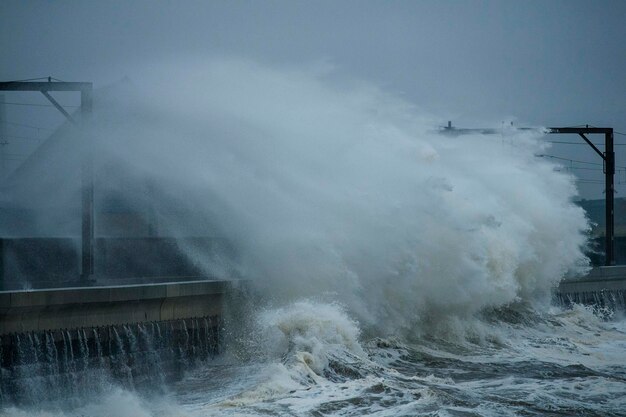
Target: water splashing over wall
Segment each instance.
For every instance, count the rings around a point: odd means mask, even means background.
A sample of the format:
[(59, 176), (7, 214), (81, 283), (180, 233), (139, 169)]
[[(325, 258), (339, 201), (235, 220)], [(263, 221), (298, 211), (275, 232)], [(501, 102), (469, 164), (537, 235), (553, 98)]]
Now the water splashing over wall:
[[(103, 154), (115, 160), (121, 170), (135, 179), (150, 178), (153, 192), (164, 196), (156, 209), (163, 229), (174, 235), (184, 235), (192, 224), (195, 233), (222, 236), (232, 243), (240, 258), (228, 267), (190, 247), (183, 251), (207, 272), (236, 271), (237, 275), (252, 279), (263, 295), (278, 303), (313, 296), (344, 303), (365, 327), (376, 326), (379, 331), (410, 331), (416, 324), (440, 316), (473, 314), (486, 307), (497, 307), (520, 301), (549, 301), (551, 289), (566, 272), (583, 273), (588, 262), (583, 253), (588, 225), (583, 210), (572, 203), (577, 191), (572, 177), (556, 170), (552, 162), (533, 156), (545, 150), (537, 132), (505, 132), (506, 140), (483, 135), (450, 138), (433, 132), (437, 119), (367, 83), (338, 81), (336, 73), (298, 68), (272, 68), (238, 60), (213, 60), (170, 66), (163, 72), (180, 81), (156, 90), (146, 87), (164, 77), (150, 70), (121, 96), (105, 96), (94, 122), (94, 134)], [(172, 202), (184, 216), (167, 216)]]
[[(205, 317), (192, 323), (191, 330), (181, 321), (116, 326), (35, 333), (25, 333), (5, 336), (2, 340), (0, 395), (3, 406), (13, 404), (30, 405), (48, 402), (52, 404), (59, 401), (77, 404), (90, 394), (106, 388), (106, 380), (116, 381), (129, 390), (156, 391), (164, 389), (164, 383), (173, 378), (178, 378), (188, 365), (209, 360), (217, 353), (219, 326), (217, 317)], [(151, 329), (159, 329), (164, 325), (169, 329), (164, 336), (160, 331), (147, 331), (149, 325)], [(194, 332), (194, 340), (189, 340), (189, 332)], [(207, 325), (197, 327), (202, 321)], [(204, 350), (201, 346), (211, 347)]]

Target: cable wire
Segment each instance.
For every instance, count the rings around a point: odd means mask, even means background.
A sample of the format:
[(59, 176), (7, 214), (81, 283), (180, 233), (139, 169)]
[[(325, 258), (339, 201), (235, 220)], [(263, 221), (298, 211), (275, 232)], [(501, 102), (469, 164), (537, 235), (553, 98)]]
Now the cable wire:
[(18, 80), (7, 81), (5, 81), (10, 83), (15, 82), (25, 82), (43, 80), (53, 81), (52, 80), (59, 82), (63, 82), (63, 81), (53, 77), (49, 76), (47, 77), (39, 77), (35, 78)]
[(604, 181), (600, 180), (582, 179), (576, 178), (575, 181), (580, 183), (595, 184), (604, 184)]
[[(35, 129), (38, 130), (55, 130), (52, 128), (46, 127), (42, 127), (26, 124), (5, 121), (5, 122), (2, 123), (9, 125), (22, 127)], [(1, 101), (0, 104), (2, 104)]]
[[(604, 169), (600, 168), (596, 168), (578, 167), (572, 166), (568, 167), (564, 166), (563, 169), (566, 170), (576, 170), (595, 171), (604, 171)], [(617, 169), (618, 172), (620, 172), (624, 170), (625, 169)]]
[(584, 164), (593, 165), (597, 165), (601, 166), (604, 164), (600, 163), (589, 162), (583, 161), (570, 159), (546, 154), (538, 154), (537, 157), (543, 157), (571, 162)]
[(12, 135), (7, 134), (3, 136), (16, 139), (21, 139), (28, 140), (39, 141), (43, 139), (24, 136)]
[[(604, 166), (604, 164), (602, 163), (598, 163), (583, 161), (560, 157), (554, 155), (542, 154), (537, 154), (536, 157), (544, 157), (559, 160), (566, 161), (572, 163), (578, 163), (583, 164), (600, 166)], [(615, 168), (618, 169), (626, 169), (626, 166), (617, 166), (616, 164)]]
[(8, 82), (26, 82), (31, 81), (46, 80), (49, 78), (47, 77), (40, 77), (36, 78), (26, 79), (19, 80), (5, 81)]
[[(594, 128), (597, 126), (589, 125), (580, 125), (578, 126), (573, 126), (576, 127), (589, 127)], [(621, 132), (617, 131), (614, 130), (613, 133), (615, 134), (622, 135), (626, 136), (626, 133)]]
[[(548, 143), (560, 144), (577, 145), (589, 145), (586, 143), (575, 142), (559, 141), (545, 141)], [(626, 146), (626, 144), (614, 143), (614, 146)], [(599, 147), (601, 147), (605, 145), (603, 144), (595, 144), (594, 142), (594, 146)]]
[[(10, 102), (4, 102), (1, 104), (14, 105), (23, 106), (44, 107), (54, 107), (53, 105), (49, 104), (26, 103)], [(65, 107), (70, 107), (77, 108), (81, 106), (77, 105), (67, 105), (63, 104), (60, 106)]]

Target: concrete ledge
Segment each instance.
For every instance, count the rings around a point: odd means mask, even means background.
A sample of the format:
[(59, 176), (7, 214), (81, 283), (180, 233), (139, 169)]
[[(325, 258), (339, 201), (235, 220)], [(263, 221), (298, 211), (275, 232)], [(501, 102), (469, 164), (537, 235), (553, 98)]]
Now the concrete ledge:
[(591, 292), (598, 292), (604, 290), (614, 291), (626, 289), (626, 266), (621, 265), (619, 266), (603, 266), (594, 268), (586, 275), (581, 277), (566, 279), (562, 281), (557, 289), (557, 292), (564, 293)]
[(222, 315), (222, 295), (235, 285), (235, 281), (189, 281), (167, 283), (36, 290), (28, 291), (0, 291), (0, 335), (18, 332), (40, 331), (105, 326), (143, 322), (172, 320)]
[(566, 279), (562, 282), (582, 282), (586, 281), (593, 282), (601, 280), (626, 280), (626, 265), (620, 265), (618, 266), (606, 266), (594, 267), (587, 275), (579, 277)]
[(555, 290), (556, 299), (565, 304), (577, 303), (591, 305), (598, 307), (607, 307), (612, 310), (626, 310), (626, 266), (607, 266), (593, 268), (588, 275), (582, 277), (563, 280)]
[(596, 280), (574, 281), (563, 281), (559, 286), (557, 291), (564, 294), (569, 293), (586, 293), (606, 291), (615, 291), (626, 290), (626, 279), (600, 279)]
[(117, 302), (137, 300), (143, 300), (206, 294), (220, 294), (224, 292), (231, 286), (233, 281), (212, 280), (204, 281), (191, 281), (150, 284), (145, 284), (110, 286), (78, 287), (32, 290), (6, 291), (0, 291), (0, 309), (19, 307), (27, 307), (61, 305), (78, 303), (83, 304), (103, 302)]

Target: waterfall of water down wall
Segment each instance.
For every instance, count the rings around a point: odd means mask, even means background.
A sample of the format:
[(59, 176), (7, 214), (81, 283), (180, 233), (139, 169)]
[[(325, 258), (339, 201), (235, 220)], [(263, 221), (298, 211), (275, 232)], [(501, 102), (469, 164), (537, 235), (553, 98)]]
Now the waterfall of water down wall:
[(0, 340), (0, 406), (15, 405), (30, 405), (45, 402), (54, 403), (58, 401), (78, 403), (87, 393), (96, 392), (108, 381), (114, 381), (131, 390), (162, 390), (166, 381), (178, 378), (192, 365), (212, 359), (218, 353), (219, 339), (219, 319), (215, 317), (203, 317), (196, 319), (178, 320), (166, 322), (154, 322), (101, 327), (14, 334), (3, 336)]
[(617, 312), (626, 312), (626, 292), (623, 290), (617, 290), (604, 289), (599, 291), (569, 292), (556, 292), (554, 295), (554, 302), (558, 305), (565, 307), (569, 307), (580, 304), (593, 306), (593, 308), (605, 316), (609, 315), (611, 316)]

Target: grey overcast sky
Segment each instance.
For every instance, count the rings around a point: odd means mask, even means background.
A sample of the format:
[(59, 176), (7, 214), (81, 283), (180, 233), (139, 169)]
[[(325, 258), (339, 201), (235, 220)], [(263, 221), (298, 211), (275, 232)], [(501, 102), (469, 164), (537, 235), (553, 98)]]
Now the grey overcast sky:
[[(583, 124), (611, 126), (626, 133), (626, 1), (283, 1), (4, 1), (0, 2), (0, 80), (10, 80), (51, 75), (64, 80), (94, 81), (98, 87), (125, 77), (141, 77), (135, 70), (141, 63), (202, 55), (225, 55), (247, 58), (271, 64), (292, 64), (328, 61), (344, 76), (368, 80), (395, 94), (399, 94), (422, 108), (458, 125), (493, 123), (514, 118), (521, 124), (565, 126)], [(587, 146), (556, 144), (550, 153), (567, 158), (599, 162)], [(600, 198), (603, 190), (601, 185), (580, 183), (583, 197)], [(626, 197), (626, 172), (621, 172), (617, 197)], [(626, 146), (617, 146), (617, 164), (626, 166)], [(601, 174), (593, 171), (579, 175), (586, 178), (601, 178)], [(616, 135), (616, 142), (626, 143), (626, 136)], [(576, 137), (561, 136), (558, 140), (577, 141)]]

